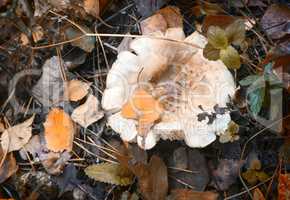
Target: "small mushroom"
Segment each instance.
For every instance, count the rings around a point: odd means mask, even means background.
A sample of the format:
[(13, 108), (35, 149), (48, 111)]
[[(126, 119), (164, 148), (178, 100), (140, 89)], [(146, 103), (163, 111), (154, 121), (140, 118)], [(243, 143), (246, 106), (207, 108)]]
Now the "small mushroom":
[[(102, 100), (102, 106), (104, 110), (111, 114), (108, 119), (108, 125), (121, 136), (123, 140), (131, 142), (137, 142), (140, 147), (146, 149), (153, 148), (160, 138), (174, 140), (184, 140), (187, 145), (191, 147), (205, 147), (214, 141), (217, 135), (223, 134), (228, 127), (228, 125), (231, 120), (227, 105), (235, 91), (235, 84), (232, 75), (224, 64), (220, 61), (211, 61), (203, 57), (203, 49), (208, 40), (197, 32), (195, 32), (186, 38), (181, 27), (178, 28), (169, 28), (164, 32), (159, 31), (152, 33), (147, 37), (137, 38), (131, 41), (129, 50), (120, 52), (117, 58), (107, 76), (106, 85)], [(141, 89), (145, 91), (143, 96), (136, 100), (133, 96)], [(153, 106), (152, 102), (148, 108), (149, 97), (154, 99), (157, 106)], [(146, 122), (139, 119), (144, 119), (144, 115), (149, 116), (153, 116), (154, 113), (154, 120), (149, 117)], [(138, 107), (141, 101), (146, 101), (142, 105)], [(128, 112), (128, 104), (132, 106)], [(160, 39), (160, 37), (167, 38), (169, 39)], [(158, 110), (159, 114), (155, 115)]]

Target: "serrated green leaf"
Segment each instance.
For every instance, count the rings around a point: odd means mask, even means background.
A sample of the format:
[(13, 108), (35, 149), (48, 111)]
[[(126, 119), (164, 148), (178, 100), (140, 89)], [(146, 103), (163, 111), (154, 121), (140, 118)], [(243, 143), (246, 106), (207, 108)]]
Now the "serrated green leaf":
[(124, 186), (131, 184), (133, 180), (133, 174), (127, 169), (123, 167), (119, 164), (105, 163), (99, 163), (101, 164), (92, 165), (88, 166), (85, 170), (86, 175), (95, 180), (98, 181), (106, 183)]
[(231, 69), (239, 69), (241, 64), (240, 61), (240, 57), (236, 49), (235, 50), (232, 46), (228, 46), (226, 49), (222, 49), (220, 52), (220, 58), (227, 67)]
[(245, 25), (243, 21), (244, 20), (236, 20), (236, 21), (228, 26), (225, 30), (227, 39), (230, 44), (241, 45), (245, 39), (245, 34), (246, 30), (245, 29)]
[(240, 81), (239, 82), (241, 86), (247, 86), (252, 84), (260, 78), (260, 76), (258, 75), (252, 75), (248, 76)]
[(224, 49), (228, 46), (228, 42), (225, 31), (219, 27), (217, 26), (210, 26), (207, 33), (208, 42), (215, 48), (218, 49)]
[(215, 48), (209, 43), (208, 42), (203, 50), (203, 56), (209, 60), (218, 60), (220, 56), (220, 50)]

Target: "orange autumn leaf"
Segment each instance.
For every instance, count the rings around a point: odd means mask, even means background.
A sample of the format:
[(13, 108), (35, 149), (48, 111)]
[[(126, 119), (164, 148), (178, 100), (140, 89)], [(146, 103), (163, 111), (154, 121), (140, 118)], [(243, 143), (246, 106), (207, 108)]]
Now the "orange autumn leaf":
[(134, 93), (132, 97), (123, 107), (121, 112), (123, 117), (133, 119), (139, 119), (143, 122), (146, 123), (150, 123), (154, 122), (160, 118), (160, 114), (163, 110), (162, 105), (158, 104), (160, 103), (154, 99), (153, 96), (143, 89), (139, 88)]
[(279, 176), (278, 191), (278, 200), (289, 200), (290, 198), (290, 174), (281, 174), (280, 172)]
[(72, 144), (75, 131), (74, 124), (71, 119), (69, 115), (65, 113), (62, 109), (57, 108), (53, 108), (49, 113), (46, 120), (44, 124), (45, 132), (45, 136), (46, 144), (47, 148), (55, 152), (66, 150), (71, 151), (72, 149)]
[(144, 132), (146, 128), (146, 127), (151, 126), (156, 120), (160, 119), (160, 115), (163, 110), (163, 108), (161, 104), (153, 98), (153, 96), (143, 89), (141, 88), (137, 88), (130, 100), (124, 105), (121, 111), (122, 116), (126, 118), (139, 120), (138, 121), (139, 125), (139, 132)]

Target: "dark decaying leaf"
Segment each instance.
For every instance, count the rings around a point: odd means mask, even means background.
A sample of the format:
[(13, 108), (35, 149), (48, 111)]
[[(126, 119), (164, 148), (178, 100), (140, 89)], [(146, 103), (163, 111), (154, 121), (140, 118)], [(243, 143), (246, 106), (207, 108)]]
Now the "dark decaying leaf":
[[(184, 185), (177, 181), (177, 179), (191, 186), (196, 191), (204, 191), (204, 190), (208, 184), (210, 179), (208, 169), (207, 162), (203, 154), (199, 150), (180, 147), (175, 150), (169, 160), (169, 165), (180, 170), (170, 169), (169, 172), (170, 177), (169, 182), (170, 188), (184, 188)], [(187, 171), (181, 171), (185, 169)]]
[(290, 8), (284, 5), (283, 5), (274, 4), (269, 7), (268, 8), (265, 13), (261, 20), (261, 25), (264, 30), (270, 38), (275, 39), (279, 39), (290, 33), (289, 29), (290, 13)]
[(154, 12), (158, 10), (168, 2), (170, 0), (134, 0), (138, 11), (143, 17), (147, 17), (153, 14)]
[[(16, 161), (14, 157), (13, 153), (7, 153), (9, 154), (5, 155), (1, 147), (0, 148), (0, 160), (5, 159), (3, 162), (1, 167), (0, 168), (0, 183), (2, 183), (11, 176), (18, 170), (18, 165), (17, 167)], [(3, 157), (6, 156), (5, 158)]]
[(236, 69), (240, 68), (241, 62), (240, 63), (240, 58), (239, 54), (236, 49), (231, 46), (229, 46), (225, 49), (222, 49), (220, 52), (220, 58), (227, 67), (231, 69)]
[(217, 168), (212, 172), (213, 174), (213, 180), (214, 186), (218, 189), (223, 191), (227, 189), (235, 182), (237, 178), (239, 173), (239, 169), (244, 163), (244, 161), (228, 159), (223, 159), (221, 160), (220, 160)]
[(187, 189), (177, 189), (172, 191), (169, 199), (172, 200), (216, 200), (218, 197), (218, 193), (212, 192), (211, 191), (199, 192)]
[(98, 181), (106, 183), (119, 185), (124, 186), (131, 184), (133, 180), (133, 174), (126, 168), (119, 164), (105, 163), (101, 163), (99, 164), (91, 165), (86, 168), (85, 171), (86, 175), (95, 180)]

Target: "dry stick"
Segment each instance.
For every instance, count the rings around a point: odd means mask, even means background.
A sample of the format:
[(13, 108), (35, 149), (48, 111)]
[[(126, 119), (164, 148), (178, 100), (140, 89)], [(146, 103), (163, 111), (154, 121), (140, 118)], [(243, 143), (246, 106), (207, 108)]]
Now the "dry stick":
[(179, 183), (181, 183), (181, 184), (186, 186), (190, 188), (191, 189), (195, 190), (196, 188), (193, 186), (179, 179), (178, 179), (175, 177), (169, 175), (169, 178), (171, 178)]
[[(264, 128), (260, 131), (259, 131), (249, 138), (244, 145), (241, 153), (240, 160), (241, 161), (243, 159), (245, 152), (247, 146), (249, 142), (262, 133), (273, 126), (277, 124), (283, 120), (289, 118), (290, 116), (290, 115), (287, 115), (287, 116), (276, 121), (272, 123), (268, 126)], [(251, 198), (252, 200), (253, 198), (253, 197), (249, 189), (243, 179), (241, 175), (241, 168), (239, 168), (239, 178), (241, 182), (245, 188), (247, 193), (248, 193)]]

